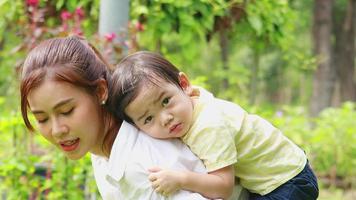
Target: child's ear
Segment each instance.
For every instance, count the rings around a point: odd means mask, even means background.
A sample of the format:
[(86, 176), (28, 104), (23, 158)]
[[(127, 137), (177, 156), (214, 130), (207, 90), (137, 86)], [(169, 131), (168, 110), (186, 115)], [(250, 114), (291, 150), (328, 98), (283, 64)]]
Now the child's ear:
[(189, 96), (192, 96), (193, 92), (193, 90), (192, 85), (191, 85), (187, 76), (184, 72), (179, 72), (178, 79), (179, 79), (179, 83), (184, 92)]
[(108, 97), (108, 90), (107, 81), (104, 79), (99, 79), (98, 86), (97, 84), (97, 89), (96, 91), (98, 99), (103, 106), (106, 102)]

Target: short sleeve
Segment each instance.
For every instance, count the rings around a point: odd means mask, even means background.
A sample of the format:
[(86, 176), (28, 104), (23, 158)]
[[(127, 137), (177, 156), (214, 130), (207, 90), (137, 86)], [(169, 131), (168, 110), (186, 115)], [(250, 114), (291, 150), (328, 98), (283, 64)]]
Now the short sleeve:
[(203, 162), (206, 167), (208, 172), (214, 171), (233, 164), (237, 163), (237, 154), (234, 140), (231, 128), (227, 126), (219, 125), (211, 125), (203, 128), (199, 130), (196, 130), (194, 134), (190, 134), (190, 136), (185, 138), (184, 141), (191, 149)]

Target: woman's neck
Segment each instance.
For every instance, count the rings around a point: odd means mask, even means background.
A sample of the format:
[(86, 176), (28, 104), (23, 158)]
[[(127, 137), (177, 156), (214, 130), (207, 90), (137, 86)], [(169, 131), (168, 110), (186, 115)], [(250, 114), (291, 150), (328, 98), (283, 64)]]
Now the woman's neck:
[(104, 135), (101, 147), (101, 150), (103, 154), (103, 156), (109, 159), (112, 147), (113, 147), (113, 144), (119, 132), (122, 122), (121, 120), (117, 120), (111, 119), (112, 120), (108, 120), (108, 125), (107, 127), (105, 137)]

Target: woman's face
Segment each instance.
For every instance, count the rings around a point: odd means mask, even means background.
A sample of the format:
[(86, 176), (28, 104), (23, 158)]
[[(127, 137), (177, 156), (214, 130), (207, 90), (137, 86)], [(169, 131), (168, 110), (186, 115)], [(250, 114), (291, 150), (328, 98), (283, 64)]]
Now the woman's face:
[(36, 119), (40, 133), (43, 137), (61, 150), (70, 159), (76, 160), (83, 157), (88, 152), (101, 155), (103, 154), (101, 149), (104, 135), (103, 121), (100, 114), (100, 106), (96, 98), (89, 94), (83, 89), (69, 83), (49, 80), (46, 80), (40, 85), (31, 90), (28, 96), (28, 100), (31, 112), (33, 113)]

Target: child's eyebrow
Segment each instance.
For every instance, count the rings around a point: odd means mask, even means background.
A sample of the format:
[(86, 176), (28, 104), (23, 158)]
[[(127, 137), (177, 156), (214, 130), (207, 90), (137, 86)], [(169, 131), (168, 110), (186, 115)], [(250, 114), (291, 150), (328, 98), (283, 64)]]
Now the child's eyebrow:
[(148, 110), (146, 110), (143, 115), (142, 115), (136, 120), (139, 121), (148, 113)]
[(157, 98), (153, 101), (153, 105), (157, 103), (162, 97), (165, 93), (163, 90), (160, 94), (159, 96), (158, 94), (158, 98)]
[[(165, 91), (163, 91), (157, 96), (159, 97), (155, 99), (151, 105), (154, 105), (158, 103), (156, 102), (159, 102), (162, 97), (163, 95), (164, 97)], [(140, 121), (148, 112), (148, 110), (147, 110), (143, 113), (145, 114), (143, 114), (139, 117), (138, 117), (137, 121)]]

